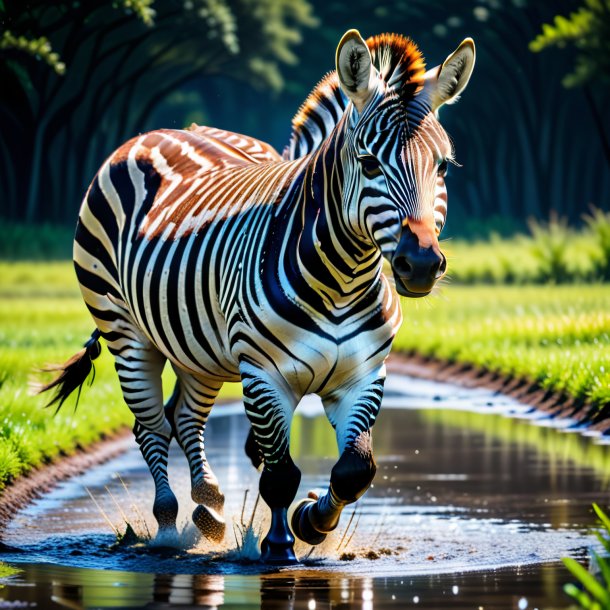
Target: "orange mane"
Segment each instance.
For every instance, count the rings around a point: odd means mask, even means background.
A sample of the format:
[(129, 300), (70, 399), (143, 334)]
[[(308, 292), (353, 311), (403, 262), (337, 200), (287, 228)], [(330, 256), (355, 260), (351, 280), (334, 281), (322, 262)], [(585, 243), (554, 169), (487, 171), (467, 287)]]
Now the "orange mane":
[[(423, 56), (416, 44), (410, 38), (400, 35), (387, 33), (370, 37), (366, 42), (372, 55), (373, 64), (380, 74), (381, 78), (397, 93), (406, 105), (423, 87), (425, 64)], [(322, 78), (303, 103), (294, 117), (292, 122), (293, 128), (297, 130), (306, 123), (312, 112), (323, 100), (333, 96), (340, 96), (340, 87), (336, 71), (331, 71)]]
[(387, 33), (371, 37), (366, 41), (372, 56), (373, 64), (385, 82), (399, 94), (403, 102), (407, 103), (420, 91), (423, 86), (425, 70), (425, 63), (422, 53), (412, 39), (400, 35)]

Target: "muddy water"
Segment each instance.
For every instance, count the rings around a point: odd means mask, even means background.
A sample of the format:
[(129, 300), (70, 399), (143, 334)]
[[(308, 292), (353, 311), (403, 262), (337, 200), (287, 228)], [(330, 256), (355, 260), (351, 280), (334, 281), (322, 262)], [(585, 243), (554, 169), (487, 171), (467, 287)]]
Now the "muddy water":
[[(172, 455), (170, 478), (181, 504), (181, 537), (161, 547), (145, 540), (155, 532), (150, 510), (153, 486), (137, 450), (129, 441), (125, 455), (65, 484), (16, 515), (3, 541), (12, 548), (0, 555), (2, 560), (22, 570), (0, 589), (0, 607), (83, 608), (113, 607), (160, 608), (183, 605), (210, 608), (404, 608), (562, 608), (571, 604), (561, 586), (571, 578), (558, 560), (564, 556), (583, 557), (592, 541), (587, 529), (595, 523), (590, 510), (591, 501), (607, 503), (610, 478), (610, 447), (570, 430), (559, 430), (552, 420), (539, 419), (516, 402), (482, 392), (396, 377), (389, 379), (385, 404), (373, 434), (378, 470), (374, 485), (356, 507), (345, 512), (338, 530), (320, 547), (297, 546), (302, 565), (288, 569), (272, 569), (250, 560), (256, 548), (241, 536), (251, 523), (250, 534), (264, 530), (268, 512), (261, 503), (255, 508), (257, 475), (241, 451), (248, 427), (239, 405), (218, 406), (208, 425), (206, 451), (225, 492), (229, 525), (225, 542), (213, 547), (197, 538), (188, 520), (193, 507), (189, 497), (187, 465), (176, 450)], [(300, 493), (325, 486), (336, 455), (332, 430), (314, 400), (303, 404), (293, 426), (293, 454), (304, 474)], [(127, 520), (141, 538), (117, 547), (114, 529), (124, 531)]]

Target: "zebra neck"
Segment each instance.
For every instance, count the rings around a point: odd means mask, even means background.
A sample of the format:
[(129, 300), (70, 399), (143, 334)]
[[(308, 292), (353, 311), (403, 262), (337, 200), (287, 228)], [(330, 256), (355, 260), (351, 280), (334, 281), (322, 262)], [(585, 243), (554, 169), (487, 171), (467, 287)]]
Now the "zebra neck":
[(341, 91), (336, 73), (334, 71), (329, 73), (320, 81), (300, 107), (292, 122), (292, 133), (288, 144), (283, 151), (283, 158), (287, 160), (296, 159), (318, 150), (321, 145), (331, 134), (343, 116), (348, 104), (348, 100)]
[(345, 220), (343, 210), (343, 172), (339, 154), (344, 139), (340, 124), (331, 136), (311, 158), (305, 170), (297, 204), (292, 206), (293, 216), (289, 225), (291, 234), (285, 242), (289, 250), (284, 260), (288, 261), (291, 273), (302, 275), (313, 290), (334, 307), (342, 307), (371, 293), (371, 287), (377, 283), (381, 274), (381, 252), (371, 243), (365, 242), (352, 231)]

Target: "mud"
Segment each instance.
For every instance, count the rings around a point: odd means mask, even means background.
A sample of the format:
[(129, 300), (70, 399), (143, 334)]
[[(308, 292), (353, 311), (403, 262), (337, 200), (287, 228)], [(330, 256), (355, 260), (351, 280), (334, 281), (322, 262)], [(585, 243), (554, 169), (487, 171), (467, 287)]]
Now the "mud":
[(393, 352), (388, 359), (387, 368), (389, 372), (397, 374), (458, 385), (467, 388), (481, 388), (510, 397), (537, 410), (557, 418), (567, 418), (585, 426), (592, 431), (610, 435), (610, 410), (597, 408), (585, 402), (574, 398), (560, 392), (552, 392), (525, 378), (517, 378), (501, 375), (483, 368), (464, 363), (459, 363), (425, 357), (415, 353), (403, 353)]

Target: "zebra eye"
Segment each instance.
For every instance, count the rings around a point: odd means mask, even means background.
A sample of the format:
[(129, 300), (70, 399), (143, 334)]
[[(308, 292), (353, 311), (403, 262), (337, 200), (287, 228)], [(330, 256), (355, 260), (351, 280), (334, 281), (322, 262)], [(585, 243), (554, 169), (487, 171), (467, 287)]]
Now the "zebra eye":
[(445, 159), (439, 164), (437, 172), (439, 176), (444, 177), (447, 175), (448, 167), (448, 163), (446, 159)]
[(374, 156), (370, 155), (363, 155), (358, 158), (362, 167), (364, 175), (368, 178), (373, 178), (378, 177), (381, 173), (381, 169), (380, 165), (378, 161)]

